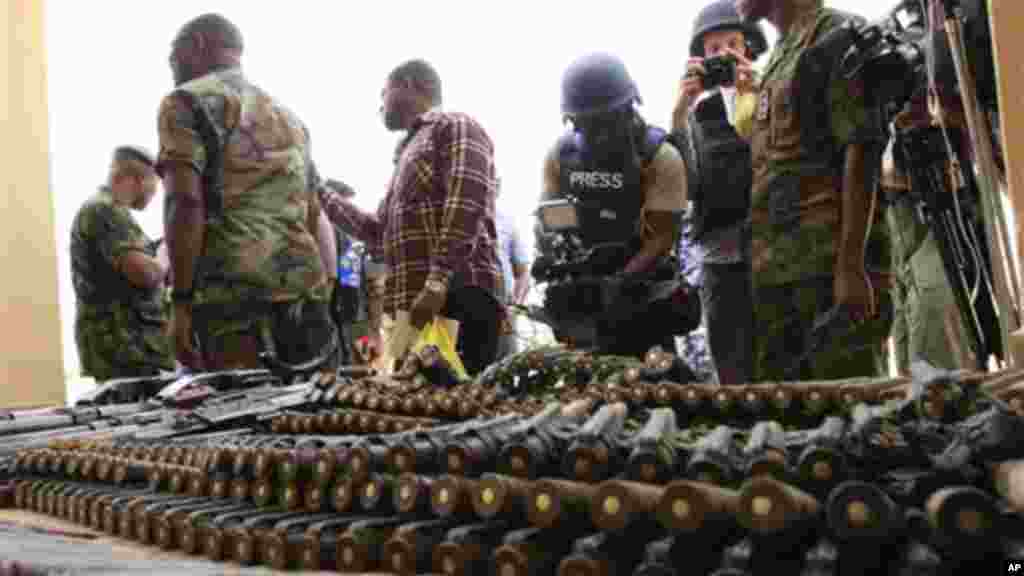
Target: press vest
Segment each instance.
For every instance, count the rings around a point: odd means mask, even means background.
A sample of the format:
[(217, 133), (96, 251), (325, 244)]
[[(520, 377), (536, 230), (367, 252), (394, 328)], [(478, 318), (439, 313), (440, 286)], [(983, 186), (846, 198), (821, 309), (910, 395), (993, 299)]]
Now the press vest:
[(648, 127), (638, 145), (640, 165), (636, 163), (628, 142), (622, 142), (621, 148), (598, 156), (591, 151), (581, 133), (570, 131), (559, 140), (560, 194), (577, 202), (581, 240), (586, 248), (602, 244), (630, 244), (629, 256), (633, 255), (640, 247), (640, 218), (645, 201), (643, 167), (649, 163), (667, 136), (665, 131), (655, 127)]

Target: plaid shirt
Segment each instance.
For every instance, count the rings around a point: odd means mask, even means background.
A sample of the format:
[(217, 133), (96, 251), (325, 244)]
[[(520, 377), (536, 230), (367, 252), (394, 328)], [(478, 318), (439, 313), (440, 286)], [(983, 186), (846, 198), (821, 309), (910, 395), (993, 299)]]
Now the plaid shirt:
[(327, 186), (320, 186), (322, 206), (333, 223), (365, 242), (373, 253), (382, 257), (388, 268), (384, 298), (384, 312), (391, 314), (398, 310), (409, 310), (427, 280), (438, 280), (451, 289), (466, 286), (480, 287), (500, 300), (502, 291), (500, 266), (497, 260), (495, 214), (495, 172), (493, 164), (493, 144), (481, 125), (465, 114), (432, 110), (417, 118), (399, 154), (387, 193), (375, 214), (365, 214)]

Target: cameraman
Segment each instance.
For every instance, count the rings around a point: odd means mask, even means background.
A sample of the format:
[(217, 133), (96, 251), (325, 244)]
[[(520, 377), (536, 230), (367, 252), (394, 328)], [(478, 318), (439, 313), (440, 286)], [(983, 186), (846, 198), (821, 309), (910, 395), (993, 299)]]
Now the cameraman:
[[(678, 260), (674, 252), (680, 219), (686, 202), (686, 168), (678, 151), (667, 140), (666, 132), (646, 124), (635, 107), (639, 93), (623, 62), (615, 56), (597, 53), (584, 56), (572, 63), (563, 75), (561, 110), (572, 126), (550, 149), (544, 161), (542, 201), (568, 197), (575, 200), (579, 217), (579, 236), (584, 249), (616, 246), (616, 255), (601, 258), (592, 274), (600, 279), (602, 290), (600, 309), (588, 314), (563, 310), (581, 305), (586, 288), (571, 283), (560, 288), (567, 291), (553, 301), (551, 285), (545, 293), (545, 306), (557, 317), (577, 316), (570, 321), (599, 317), (596, 323), (597, 348), (606, 353), (640, 356), (657, 344), (668, 350), (674, 349), (674, 335), (688, 332), (699, 322), (693, 304), (678, 283)], [(677, 300), (652, 298), (655, 286), (670, 285)], [(538, 243), (543, 257), (546, 243), (542, 241)]]
[(749, 123), (753, 110), (755, 73), (750, 63), (767, 49), (767, 42), (761, 26), (742, 22), (731, 0), (718, 0), (704, 7), (695, 21), (691, 37), (690, 56), (673, 113), (673, 135), (688, 162), (688, 187), (691, 198), (691, 239), (701, 268), (700, 296), (715, 378), (719, 384), (739, 384), (749, 382), (752, 368), (751, 343), (753, 324), (749, 254), (749, 232), (745, 225), (749, 210), (751, 177), (750, 148), (734, 128), (737, 123), (737, 103), (741, 104), (740, 120)]

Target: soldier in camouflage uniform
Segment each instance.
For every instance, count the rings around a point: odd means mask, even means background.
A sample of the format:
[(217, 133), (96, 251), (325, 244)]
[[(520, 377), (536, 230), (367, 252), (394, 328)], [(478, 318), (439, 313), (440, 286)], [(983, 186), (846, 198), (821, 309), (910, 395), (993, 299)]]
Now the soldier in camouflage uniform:
[(173, 42), (170, 61), (177, 88), (160, 103), (158, 121), (160, 148), (158, 167), (164, 175), (167, 190), (166, 227), (173, 271), (174, 335), (177, 358), (190, 367), (210, 370), (259, 367), (258, 354), (267, 350), (285, 362), (295, 364), (332, 356), (337, 336), (328, 312), (329, 285), (315, 237), (320, 210), (316, 191), (321, 182), (311, 159), (309, 133), (300, 120), (244, 76), (240, 64), (243, 45), (239, 29), (220, 15), (205, 14), (186, 24)]
[(822, 0), (736, 0), (737, 11), (751, 23), (767, 18), (781, 34), (764, 71), (751, 136), (754, 171), (751, 220), (753, 289), (755, 305), (754, 363), (755, 380), (829, 379), (879, 375), (885, 342), (892, 320), (892, 306), (884, 272), (889, 257), (886, 230), (874, 205), (875, 178), (886, 136), (878, 114), (866, 106), (861, 81), (842, 77), (837, 61), (849, 46), (827, 45), (820, 40), (852, 17), (824, 7)]
[(161, 296), (168, 269), (166, 253), (156, 247), (139, 226), (130, 211), (145, 209), (156, 193), (157, 183), (152, 156), (144, 149), (124, 146), (115, 150), (107, 185), (100, 188), (78, 211), (72, 224), (71, 241), (72, 280), (76, 296), (75, 336), (83, 374), (102, 382), (112, 378), (150, 376), (175, 366), (166, 332), (167, 314)]

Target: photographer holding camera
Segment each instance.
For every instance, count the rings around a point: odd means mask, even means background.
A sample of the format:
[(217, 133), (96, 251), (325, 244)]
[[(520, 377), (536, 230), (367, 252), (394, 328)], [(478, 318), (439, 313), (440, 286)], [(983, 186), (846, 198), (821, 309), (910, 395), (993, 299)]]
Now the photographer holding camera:
[(715, 379), (722, 385), (747, 383), (752, 375), (751, 342), (753, 315), (750, 286), (749, 231), (745, 225), (749, 212), (752, 173), (750, 147), (737, 130), (748, 130), (753, 111), (755, 78), (752, 61), (768, 48), (761, 26), (748, 24), (741, 20), (731, 0), (716, 0), (701, 11), (694, 23), (686, 72), (682, 80), (673, 115), (673, 138), (687, 162), (691, 205), (689, 242), (693, 243), (701, 269), (700, 295)]
[[(767, 42), (762, 27), (744, 22), (736, 11), (733, 0), (717, 0), (703, 8), (694, 23), (686, 71), (680, 83), (678, 96), (673, 112), (673, 131), (684, 129), (693, 106), (701, 96), (714, 96), (716, 91), (726, 99), (731, 118), (737, 95), (753, 95), (757, 88), (756, 72), (752, 61), (767, 50)], [(740, 127), (741, 134), (748, 131), (750, 118), (743, 118), (745, 125)]]

